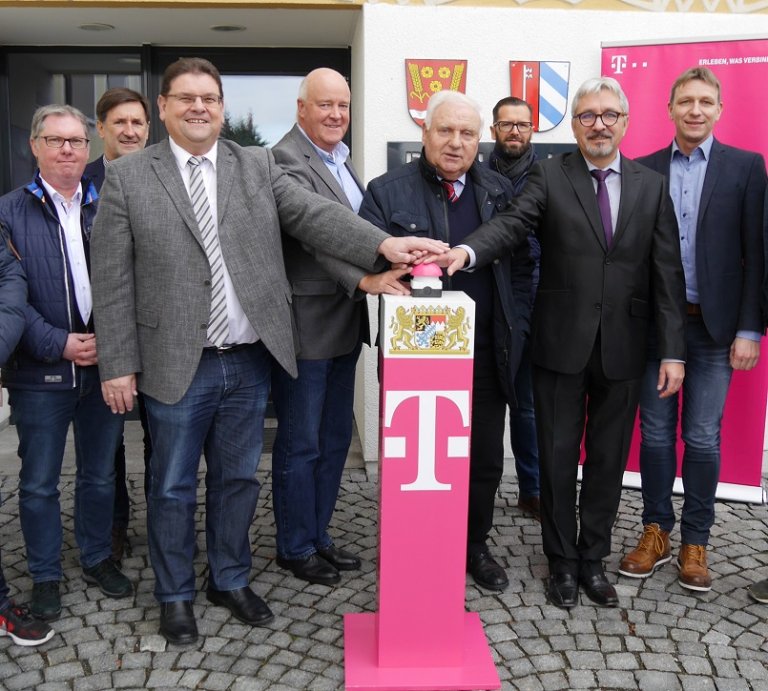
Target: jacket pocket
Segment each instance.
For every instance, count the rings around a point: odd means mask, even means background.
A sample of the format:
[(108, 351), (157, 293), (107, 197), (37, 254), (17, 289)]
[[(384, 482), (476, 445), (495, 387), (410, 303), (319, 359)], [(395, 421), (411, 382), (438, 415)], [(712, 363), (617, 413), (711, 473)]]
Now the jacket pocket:
[(158, 315), (155, 311), (138, 308), (136, 308), (136, 320), (138, 324), (152, 328), (156, 328), (158, 325)]
[(292, 281), (292, 291), (294, 296), (307, 296), (334, 295), (337, 291), (337, 283), (330, 279), (303, 279)]
[(390, 223), (391, 225), (402, 229), (406, 235), (429, 235), (429, 219), (425, 216), (417, 215), (403, 211), (396, 211), (392, 213)]

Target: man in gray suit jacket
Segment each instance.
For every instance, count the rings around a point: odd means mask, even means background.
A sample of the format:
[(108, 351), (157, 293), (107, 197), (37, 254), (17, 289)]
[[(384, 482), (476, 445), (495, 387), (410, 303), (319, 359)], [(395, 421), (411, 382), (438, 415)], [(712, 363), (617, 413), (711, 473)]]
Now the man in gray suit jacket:
[(201, 451), (206, 453), (206, 532), (209, 568), (208, 600), (229, 609), (236, 618), (250, 625), (264, 624), (274, 617), (265, 603), (248, 587), (251, 557), (248, 534), (259, 494), (256, 472), (262, 445), (263, 424), (273, 360), (295, 377), (296, 367), (290, 308), (291, 297), (281, 250), (281, 230), (373, 271), (379, 252), (393, 262), (412, 261), (429, 247), (415, 238), (394, 246), (387, 235), (360, 220), (354, 213), (292, 184), (264, 149), (245, 149), (219, 138), (224, 112), (221, 79), (217, 69), (206, 60), (185, 57), (170, 65), (164, 74), (157, 106), (171, 138), (137, 153), (110, 164), (102, 191), (103, 202), (93, 232), (94, 313), (100, 346), (100, 369), (103, 397), (114, 413), (131, 409), (137, 387), (144, 393), (153, 444), (148, 519), (150, 555), (156, 579), (155, 596), (161, 604), (160, 632), (172, 643), (193, 643), (198, 635), (192, 608), (196, 585), (193, 564), (197, 471)]
[[(339, 571), (360, 569), (360, 560), (354, 554), (335, 546), (328, 532), (353, 431), (353, 407), (356, 364), (364, 341), (369, 343), (367, 302), (359, 286), (371, 292), (381, 292), (368, 284), (388, 278), (392, 286), (387, 291), (405, 295), (409, 292), (390, 272), (366, 276), (366, 271), (326, 256), (316, 259), (297, 239), (283, 235), (283, 252), (292, 294), (292, 309), (298, 333), (298, 378), (292, 378), (282, 367), (273, 369), (272, 396), (279, 424), (272, 456), (272, 488), (276, 527), (277, 563), (307, 582), (332, 585), (340, 581)], [(293, 179), (307, 189), (357, 212), (363, 197), (363, 188), (348, 158), (350, 150), (342, 140), (348, 130), (350, 114), (350, 90), (344, 77), (332, 69), (320, 68), (309, 73), (300, 85), (297, 103), (297, 123), (272, 149), (277, 164)]]

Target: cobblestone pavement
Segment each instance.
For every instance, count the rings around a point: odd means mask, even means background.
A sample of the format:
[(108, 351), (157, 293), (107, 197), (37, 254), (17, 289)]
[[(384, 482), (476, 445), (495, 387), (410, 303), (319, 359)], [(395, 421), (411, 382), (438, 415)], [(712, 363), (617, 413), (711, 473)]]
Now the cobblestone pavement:
[[(342, 583), (334, 588), (304, 583), (276, 566), (269, 471), (259, 471), (263, 489), (252, 534), (254, 560), (252, 586), (269, 603), (277, 618), (266, 628), (252, 628), (234, 621), (225, 610), (208, 604), (204, 596), (206, 565), (202, 512), (198, 521), (198, 596), (194, 607), (202, 637), (195, 647), (170, 647), (158, 633), (159, 611), (152, 596), (153, 578), (148, 559), (142, 474), (129, 473), (134, 518), (129, 532), (133, 554), (124, 560), (124, 571), (137, 585), (134, 599), (110, 600), (83, 583), (72, 530), (74, 476), (64, 474), (61, 493), (65, 524), (63, 614), (53, 625), (58, 635), (39, 648), (22, 648), (0, 638), (0, 689), (77, 690), (103, 689), (326, 690), (343, 689), (343, 613), (376, 610), (377, 487), (362, 470), (346, 470), (333, 531), (337, 544), (357, 551), (365, 562), (360, 574), (342, 573)], [(637, 540), (641, 503), (638, 491), (625, 491), (614, 535), (613, 555), (606, 563), (609, 579), (617, 583), (621, 608), (603, 610), (583, 603), (567, 613), (545, 603), (546, 562), (542, 555), (539, 525), (516, 510), (517, 488), (515, 476), (505, 476), (496, 507), (496, 527), (492, 535), (492, 550), (508, 568), (511, 585), (502, 595), (484, 592), (467, 579), (467, 608), (480, 613), (504, 689), (535, 689), (768, 690), (768, 606), (752, 603), (744, 587), (752, 581), (768, 577), (768, 509), (762, 506), (718, 502), (710, 559), (715, 583), (710, 593), (694, 595), (678, 586), (675, 568), (670, 563), (645, 582), (615, 577), (620, 554)], [(31, 588), (19, 526), (16, 479), (7, 462), (0, 464), (0, 539), (3, 567), (16, 599), (26, 601)]]

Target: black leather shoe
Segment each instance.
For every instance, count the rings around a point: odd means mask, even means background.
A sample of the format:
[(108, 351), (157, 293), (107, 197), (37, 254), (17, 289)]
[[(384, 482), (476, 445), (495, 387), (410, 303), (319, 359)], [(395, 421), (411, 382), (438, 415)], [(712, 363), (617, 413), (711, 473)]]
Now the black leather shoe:
[(351, 553), (332, 545), (324, 549), (318, 549), (317, 553), (339, 571), (346, 571), (357, 570), (361, 568), (361, 561), (358, 557)]
[(327, 585), (334, 585), (340, 582), (340, 575), (338, 570), (331, 564), (318, 554), (314, 553), (309, 557), (305, 559), (285, 559), (278, 556), (276, 560), (277, 564), (282, 568), (290, 570), (296, 577), (311, 583)]
[(572, 573), (555, 573), (550, 575), (546, 594), (550, 603), (559, 608), (566, 609), (573, 607), (577, 604), (578, 588), (578, 580)]
[(619, 603), (617, 594), (613, 585), (609, 583), (604, 573), (601, 570), (590, 575), (582, 574), (579, 579), (581, 585), (585, 593), (590, 600), (599, 606), (606, 607), (617, 607)]
[(160, 603), (160, 634), (164, 636), (169, 643), (183, 645), (196, 643), (198, 636), (198, 632), (193, 612), (191, 601), (176, 601)]
[(254, 626), (264, 625), (274, 620), (274, 615), (264, 601), (259, 597), (247, 586), (229, 591), (220, 591), (208, 587), (206, 594), (208, 600), (213, 604), (229, 609), (233, 616), (244, 623)]
[(494, 559), (489, 552), (486, 551), (468, 556), (467, 565), (467, 570), (477, 584), (484, 588), (495, 591), (502, 591), (509, 585), (509, 581), (505, 571)]

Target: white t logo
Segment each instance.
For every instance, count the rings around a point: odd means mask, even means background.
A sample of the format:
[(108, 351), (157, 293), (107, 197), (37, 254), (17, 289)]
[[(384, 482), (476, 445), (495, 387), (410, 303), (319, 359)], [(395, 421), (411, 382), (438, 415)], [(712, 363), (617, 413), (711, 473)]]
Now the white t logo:
[[(437, 398), (446, 399), (454, 403), (461, 415), (462, 423), (465, 427), (469, 426), (469, 391), (455, 390), (451, 391), (389, 391), (385, 392), (384, 411), (384, 455), (388, 458), (405, 458), (407, 437), (386, 435), (386, 429), (391, 427), (393, 417), (398, 408), (404, 401), (414, 398), (418, 399), (418, 419), (415, 426), (418, 431), (417, 477), (413, 483), (401, 485), (401, 491), (451, 491), (451, 484), (438, 482), (435, 473), (436, 423)], [(469, 435), (462, 436), (449, 436), (447, 440), (447, 457), (452, 458), (467, 458), (469, 454)]]

